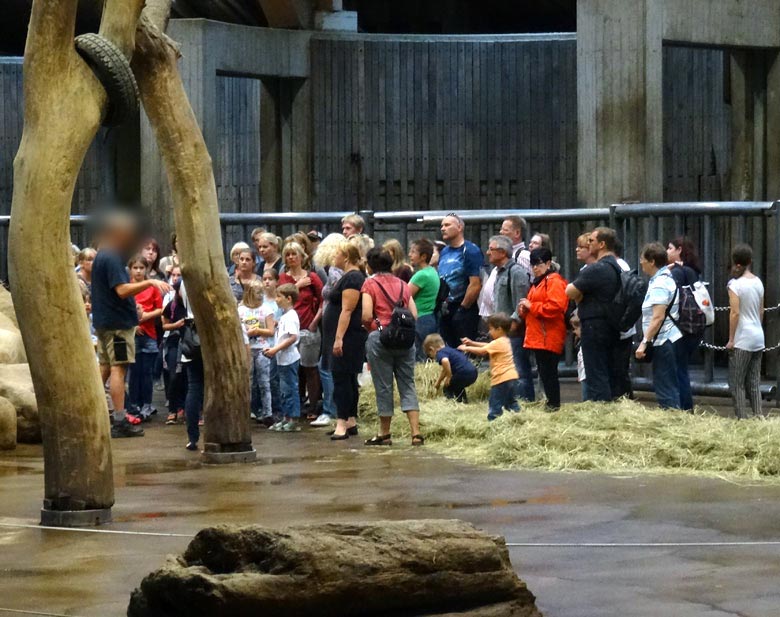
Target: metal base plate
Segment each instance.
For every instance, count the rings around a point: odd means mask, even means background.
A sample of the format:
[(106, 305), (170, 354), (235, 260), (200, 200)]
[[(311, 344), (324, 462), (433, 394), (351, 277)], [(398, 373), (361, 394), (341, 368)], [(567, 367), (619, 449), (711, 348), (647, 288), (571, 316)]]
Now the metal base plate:
[(215, 464), (250, 463), (256, 461), (257, 455), (256, 448), (250, 450), (235, 452), (225, 452), (203, 451), (201, 455), (201, 461), (205, 464)]
[(96, 526), (112, 522), (112, 512), (111, 508), (87, 510), (69, 511), (48, 510), (42, 507), (41, 512), (41, 525), (52, 527), (81, 527)]

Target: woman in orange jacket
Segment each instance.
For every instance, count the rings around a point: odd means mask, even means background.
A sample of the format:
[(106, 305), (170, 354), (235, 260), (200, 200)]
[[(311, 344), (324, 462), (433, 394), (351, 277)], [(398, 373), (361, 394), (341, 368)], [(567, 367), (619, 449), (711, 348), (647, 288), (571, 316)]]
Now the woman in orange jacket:
[(567, 281), (559, 274), (551, 269), (552, 255), (548, 248), (537, 248), (530, 253), (530, 260), (534, 280), (526, 298), (518, 303), (518, 314), (525, 319), (526, 327), (524, 347), (534, 351), (539, 373), (547, 399), (547, 407), (551, 410), (557, 410), (560, 406), (560, 389), (558, 373), (558, 365), (564, 349), (566, 336), (565, 315), (568, 305), (568, 299), (565, 292)]

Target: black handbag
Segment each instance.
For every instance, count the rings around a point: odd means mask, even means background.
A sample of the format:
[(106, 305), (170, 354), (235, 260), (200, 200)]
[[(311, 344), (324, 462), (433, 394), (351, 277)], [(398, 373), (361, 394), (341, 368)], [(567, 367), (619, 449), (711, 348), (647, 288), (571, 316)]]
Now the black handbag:
[[(634, 355), (633, 353), (634, 358), (637, 363), (649, 364), (653, 362), (654, 348), (654, 344), (658, 334), (657, 332), (656, 335), (653, 339), (648, 341), (645, 347), (645, 352), (644, 357), (640, 359), (636, 357), (636, 351), (641, 346), (641, 342), (636, 344), (633, 349)], [(670, 313), (677, 297), (678, 291), (676, 287), (672, 300), (666, 309), (664, 319), (659, 330), (659, 332), (666, 320), (670, 318)], [(675, 323), (673, 319), (671, 323)]]
[(184, 326), (181, 329), (181, 337), (179, 343), (181, 353), (191, 360), (200, 358), (201, 352), (201, 344), (194, 320), (187, 319)]

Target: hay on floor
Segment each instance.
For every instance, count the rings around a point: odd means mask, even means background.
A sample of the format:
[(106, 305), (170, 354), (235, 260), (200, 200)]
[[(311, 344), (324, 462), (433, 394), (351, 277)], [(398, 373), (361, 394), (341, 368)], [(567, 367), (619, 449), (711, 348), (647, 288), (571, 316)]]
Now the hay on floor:
[[(742, 421), (705, 413), (690, 414), (662, 411), (629, 400), (608, 404), (581, 403), (565, 405), (558, 413), (547, 413), (541, 404), (528, 405), (518, 414), (507, 413), (490, 424), (487, 420), (488, 375), (483, 373), (469, 392), (470, 404), (462, 405), (435, 395), (432, 388), (439, 368), (430, 364), (417, 370), (417, 384), (421, 407), (421, 426), (429, 447), (446, 455), (491, 467), (562, 471), (596, 471), (610, 473), (694, 474), (724, 477), (735, 481), (780, 480), (780, 421), (774, 419)], [(361, 421), (374, 427), (377, 421), (373, 386), (370, 381), (361, 391)], [(392, 429), (395, 441), (404, 444), (410, 437), (408, 423), (397, 413)]]

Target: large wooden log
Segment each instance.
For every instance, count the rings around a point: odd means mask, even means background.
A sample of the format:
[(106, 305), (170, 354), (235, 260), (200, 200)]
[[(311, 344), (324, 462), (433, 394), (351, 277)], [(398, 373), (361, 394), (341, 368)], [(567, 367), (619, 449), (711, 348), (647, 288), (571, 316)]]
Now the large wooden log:
[(269, 615), (280, 617), (418, 616), (452, 614), (491, 617), (540, 617), (533, 595), (513, 571), (503, 538), (486, 535), (465, 522), (430, 520), (365, 524), (333, 524), (293, 527), (276, 531), (260, 527), (215, 527), (200, 531), (182, 556), (146, 577), (131, 598), (128, 617), (154, 617), (230, 615), (234, 617)]
[[(114, 502), (108, 410), (90, 339), (89, 328), (75, 277), (71, 253), (69, 218), (74, 187), (84, 156), (99, 127), (107, 101), (103, 87), (75, 50), (74, 39), (77, 0), (34, 0), (24, 59), (24, 132), (14, 164), (14, 188), (9, 235), (9, 278), (40, 412), (44, 450), (45, 511), (107, 510)], [(100, 32), (130, 57), (134, 46), (134, 31), (144, 0), (107, 0)], [(35, 247), (35, 259), (30, 259), (30, 247)], [(52, 312), (56, 313), (56, 325), (52, 323)]]
[(178, 52), (175, 45), (163, 33), (170, 8), (170, 0), (149, 0), (140, 20), (137, 35), (137, 49), (132, 66), (138, 83), (143, 105), (154, 132), (166, 171), (173, 201), (178, 249), (184, 279), (200, 337), (204, 367), (204, 384), (205, 454), (210, 462), (248, 461), (254, 452), (251, 444), (250, 415), (249, 369), (234, 297), (230, 289), (224, 262), (216, 187), (211, 160), (203, 137), (185, 91), (178, 69)]

